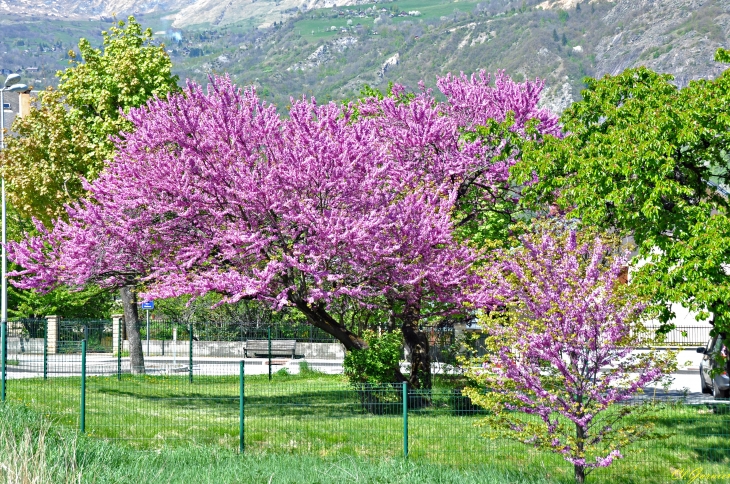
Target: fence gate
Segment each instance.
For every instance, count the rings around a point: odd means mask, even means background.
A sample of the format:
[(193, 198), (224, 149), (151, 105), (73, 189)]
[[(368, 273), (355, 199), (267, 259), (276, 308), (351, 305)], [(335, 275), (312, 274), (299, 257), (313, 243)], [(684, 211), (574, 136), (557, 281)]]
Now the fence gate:
[(59, 324), (58, 347), (58, 353), (81, 353), (81, 343), (85, 338), (87, 341), (87, 352), (92, 353), (112, 353), (113, 349), (113, 343), (112, 324), (111, 320), (62, 320)]

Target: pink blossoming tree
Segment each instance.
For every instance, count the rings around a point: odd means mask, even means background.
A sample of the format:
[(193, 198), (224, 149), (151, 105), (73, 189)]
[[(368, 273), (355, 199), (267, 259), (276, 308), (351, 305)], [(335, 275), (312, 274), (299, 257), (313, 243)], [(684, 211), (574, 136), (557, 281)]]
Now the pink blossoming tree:
[[(411, 357), (410, 383), (416, 387), (430, 387), (430, 364), (427, 339), (418, 327), (424, 302), (459, 305), (464, 289), (476, 283), (469, 271), (475, 252), (454, 238), (454, 218), (466, 184), (479, 185), (487, 199), (508, 188), (508, 166), (516, 161), (515, 153), (503, 154), (506, 140), (465, 139), (462, 133), (490, 119), (509, 120), (511, 132), (521, 134), (530, 118), (548, 130), (556, 130), (555, 117), (536, 108), (541, 83), (515, 83), (500, 75), (494, 87), (484, 75), (479, 78), (446, 78), (440, 82), (449, 101), (440, 104), (425, 90), (403, 103), (403, 97), (365, 99), (358, 106), (318, 105), (312, 100), (293, 101), (286, 120), (258, 98), (253, 90), (239, 90), (226, 78), (214, 78), (207, 91), (191, 82), (182, 93), (129, 112), (135, 130), (117, 141), (118, 156), (98, 179), (85, 185), (91, 197), (69, 208), (69, 222), (59, 222), (52, 231), (10, 246), (11, 258), (25, 269), (17, 273), (16, 285), (44, 289), (60, 283), (78, 287), (92, 281), (105, 287), (126, 287), (132, 305), (135, 286), (147, 297), (163, 298), (187, 294), (199, 296), (213, 290), (226, 295), (228, 303), (252, 297), (278, 308), (288, 305), (300, 310), (311, 323), (339, 339), (348, 350), (366, 348), (365, 341), (330, 314), (329, 306), (340, 297), (366, 305), (384, 304), (400, 322)], [(141, 361), (141, 348), (132, 340), (133, 367)], [(395, 378), (405, 378), (395, 369)]]
[(614, 459), (622, 457), (621, 448), (646, 435), (650, 427), (621, 425), (622, 420), (639, 407), (635, 405), (616, 405), (630, 399), (646, 385), (659, 382), (674, 370), (674, 355), (668, 352), (633, 352), (646, 336), (640, 321), (645, 305), (629, 293), (630, 289), (619, 281), (619, 275), (628, 260), (600, 236), (580, 243), (574, 230), (562, 235), (547, 231), (523, 238), (521, 248), (497, 255), (488, 294), (502, 309), (482, 318), (491, 351), (484, 359), (484, 367), (472, 376), (488, 391), (470, 389), (472, 400), (495, 412), (484, 421), (494, 434), (562, 454), (573, 465), (576, 479), (581, 484), (591, 469), (609, 466)]
[[(510, 182), (509, 170), (521, 159), (520, 145), (526, 140), (538, 140), (547, 134), (558, 137), (562, 135), (556, 115), (538, 106), (543, 86), (541, 81), (517, 83), (500, 71), (493, 79), (483, 71), (470, 77), (449, 75), (438, 80), (438, 88), (446, 98), (446, 102), (437, 102), (431, 91), (421, 86), (420, 92), (408, 95), (402, 86), (393, 85), (391, 97), (375, 96), (363, 99), (357, 107), (359, 114), (373, 124), (378, 143), (395, 163), (399, 178), (410, 186), (429, 185), (433, 188), (448, 189), (453, 201), (451, 216), (455, 237), (473, 246), (483, 246), (485, 239), (504, 237), (519, 211), (519, 188)], [(411, 356), (412, 371), (425, 376), (430, 373), (429, 345), (425, 333), (418, 331), (419, 322), (428, 317), (425, 308), (429, 306), (426, 292), (412, 291), (389, 298), (390, 311), (402, 322), (401, 329)]]

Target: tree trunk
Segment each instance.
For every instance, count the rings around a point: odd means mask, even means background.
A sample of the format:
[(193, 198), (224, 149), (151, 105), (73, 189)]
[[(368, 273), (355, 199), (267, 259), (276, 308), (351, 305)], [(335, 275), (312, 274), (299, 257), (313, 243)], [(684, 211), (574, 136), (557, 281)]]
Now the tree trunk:
[(417, 389), (431, 389), (432, 385), (431, 370), (431, 362), (428, 339), (426, 334), (421, 331), (418, 326), (420, 318), (420, 305), (416, 303), (407, 303), (401, 317), (402, 321), (402, 325), (401, 329), (406, 347), (409, 351), (410, 357), (411, 372), (407, 380), (410, 387)]
[[(410, 354), (411, 373), (407, 378), (401, 373), (400, 368), (394, 368), (394, 377), (397, 382), (407, 381), (410, 387), (416, 389), (428, 389), (432, 388), (431, 363), (428, 338), (418, 327), (420, 316), (420, 304), (408, 304), (400, 317), (402, 324), (402, 331), (405, 344)], [(322, 305), (312, 306), (301, 300), (292, 300), (296, 308), (306, 316), (310, 324), (323, 330), (337, 339), (344, 345), (347, 351), (362, 349), (367, 349), (368, 345), (364, 340), (341, 324), (330, 315)]]
[(301, 300), (295, 300), (294, 303), (296, 308), (304, 314), (312, 325), (323, 330), (337, 339), (345, 346), (346, 350), (367, 349), (368, 347), (367, 343), (361, 338), (334, 319), (322, 306), (312, 306)]
[[(717, 302), (710, 306), (711, 310), (712, 317), (710, 321), (710, 325), (714, 328), (716, 319), (717, 317), (718, 307), (721, 303)], [(725, 347), (730, 349), (730, 334), (722, 331), (718, 331), (719, 336), (722, 338), (723, 344)], [(725, 370), (730, 376), (730, 358), (725, 358)]]
[[(730, 349), (730, 335), (726, 332), (720, 332), (719, 335), (722, 339), (724, 347)], [(728, 354), (729, 357), (725, 358), (725, 371), (729, 376), (730, 374), (730, 354)]]
[[(576, 431), (576, 441), (578, 453), (577, 454), (582, 457), (584, 449), (585, 433), (583, 428), (579, 425), (575, 423)], [(583, 484), (585, 480), (585, 466), (576, 464), (574, 466), (574, 472), (576, 483)]]
[(585, 480), (585, 467), (581, 465), (574, 465), (574, 473), (576, 482), (580, 484), (583, 484)]
[(122, 301), (124, 317), (129, 348), (131, 374), (145, 374), (145, 369), (144, 358), (143, 354), (137, 303), (137, 296), (133, 286), (125, 286), (120, 289), (120, 293)]

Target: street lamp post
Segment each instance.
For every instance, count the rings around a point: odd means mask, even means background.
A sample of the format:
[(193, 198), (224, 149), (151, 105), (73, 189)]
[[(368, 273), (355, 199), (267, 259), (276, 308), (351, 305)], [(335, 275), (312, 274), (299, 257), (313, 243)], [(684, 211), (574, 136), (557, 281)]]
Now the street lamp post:
[[(6, 200), (5, 181), (3, 175), (1, 183), (2, 213), (2, 279), (1, 283), (2, 287), (0, 297), (0, 321), (3, 325), (7, 325), (7, 263), (6, 244), (7, 240), (6, 221)], [(0, 150), (4, 150), (4, 133), (5, 129), (4, 122), (4, 113), (5, 109), (4, 100), (4, 92), (19, 92), (27, 90), (28, 87), (24, 84), (18, 83), (20, 79), (20, 75), (16, 74), (10, 74), (5, 80), (1, 89), (0, 87)], [(5, 349), (3, 346), (3, 361), (5, 354)]]

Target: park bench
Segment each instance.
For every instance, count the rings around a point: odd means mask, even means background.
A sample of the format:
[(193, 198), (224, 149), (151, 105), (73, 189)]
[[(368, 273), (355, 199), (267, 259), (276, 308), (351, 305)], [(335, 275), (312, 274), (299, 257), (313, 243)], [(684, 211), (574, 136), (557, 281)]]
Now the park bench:
[[(271, 355), (284, 356), (290, 356), (294, 359), (295, 353), (296, 340), (271, 340)], [(246, 356), (249, 357), (257, 354), (264, 355), (268, 355), (269, 351), (269, 340), (248, 340), (246, 343)]]

